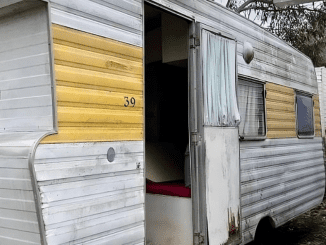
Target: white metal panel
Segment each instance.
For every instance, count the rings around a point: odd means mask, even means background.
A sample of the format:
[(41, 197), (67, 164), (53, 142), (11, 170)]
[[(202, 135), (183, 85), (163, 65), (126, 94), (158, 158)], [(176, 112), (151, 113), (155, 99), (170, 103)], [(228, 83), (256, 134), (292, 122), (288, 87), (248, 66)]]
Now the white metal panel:
[[(310, 59), (303, 54), (275, 36), (259, 27), (257, 24), (215, 3), (205, 0), (147, 0), (163, 7), (174, 11), (189, 18), (193, 18), (200, 22), (212, 27), (217, 30), (236, 37), (238, 41), (238, 73), (242, 75), (249, 76), (265, 81), (268, 81), (282, 85), (309, 92), (317, 95), (317, 89), (316, 76), (313, 65)], [(254, 48), (255, 55), (253, 60), (249, 65), (242, 59), (243, 42), (250, 42)]]
[(325, 112), (326, 108), (325, 102), (326, 103), (325, 95), (326, 91), (326, 68), (324, 67), (320, 67), (315, 69), (316, 70), (318, 86), (318, 90), (320, 109), (321, 125), (322, 131), (322, 135), (324, 138), (325, 134), (325, 130), (326, 114)]
[[(35, 154), (35, 170), (41, 196), (42, 212), (45, 225), (46, 238), (49, 245), (66, 243), (73, 244), (119, 244), (144, 242), (144, 224), (145, 220), (144, 207), (143, 141), (138, 141), (124, 142), (107, 142), (66, 144), (40, 144)], [(107, 161), (107, 152), (111, 146), (115, 151), (115, 157), (113, 162)]]
[(239, 151), (238, 128), (208, 127), (204, 127), (205, 151), (206, 177), (207, 218), (209, 239), (210, 243), (217, 244), (224, 244), (234, 242), (240, 240), (241, 242), (240, 235), (240, 188)]
[[(48, 29), (47, 10), (45, 6), (41, 6), (24, 12), (17, 15), (8, 16), (0, 19), (0, 104), (0, 131), (25, 131), (23, 130), (35, 131), (52, 130), (53, 126), (53, 114), (50, 69), (49, 38)], [(25, 124), (26, 120), (30, 123)], [(39, 120), (41, 116), (42, 120)]]
[(191, 198), (152, 194), (146, 193), (146, 240), (147, 244), (156, 245), (161, 245), (165, 244), (174, 245), (188, 245), (193, 244), (192, 208), (192, 202)]
[(142, 5), (141, 1), (135, 0), (118, 1), (106, 0), (98, 0), (94, 1), (88, 0), (51, 0), (51, 4), (52, 22), (64, 26), (101, 36), (142, 47), (143, 46), (142, 33), (143, 33), (142, 26)]
[(31, 178), (30, 176), (29, 161), (34, 144), (44, 135), (44, 132), (22, 132), (20, 133), (1, 133), (0, 136), (0, 218), (0, 244), (13, 244), (18, 245), (37, 244), (41, 244), (39, 226), (37, 217)]
[(241, 188), (242, 220), (242, 231), (245, 243), (250, 242), (254, 237), (255, 231), (259, 221), (263, 218), (268, 216), (272, 218), (276, 227), (282, 224), (319, 204), (323, 197), (325, 186), (325, 176), (323, 159), (322, 138), (308, 139), (294, 139), (283, 139), (259, 141), (244, 141), (240, 143)]

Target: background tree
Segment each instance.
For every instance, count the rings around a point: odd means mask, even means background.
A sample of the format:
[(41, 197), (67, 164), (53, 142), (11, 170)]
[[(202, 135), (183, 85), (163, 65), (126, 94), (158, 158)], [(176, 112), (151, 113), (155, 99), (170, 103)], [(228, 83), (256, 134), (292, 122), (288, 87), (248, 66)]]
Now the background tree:
[(326, 65), (326, 38), (326, 1), (308, 4), (294, 5), (283, 8), (279, 8), (274, 5), (271, 0), (228, 0), (227, 7), (232, 9), (237, 12), (242, 14), (249, 18), (254, 18), (262, 27), (271, 32), (292, 45), (311, 58), (315, 66), (317, 67)]

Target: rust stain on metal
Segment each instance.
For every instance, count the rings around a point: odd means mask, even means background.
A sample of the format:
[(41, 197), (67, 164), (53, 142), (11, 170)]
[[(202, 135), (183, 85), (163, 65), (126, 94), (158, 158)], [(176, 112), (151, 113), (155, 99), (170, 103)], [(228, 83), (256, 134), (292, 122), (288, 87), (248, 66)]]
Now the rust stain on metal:
[[(226, 243), (224, 244), (239, 244), (237, 243), (240, 239), (241, 241), (240, 220), (240, 213), (239, 209), (237, 214), (232, 213), (230, 209), (228, 209), (228, 213), (229, 227), (228, 226), (229, 237)], [(236, 218), (237, 215), (237, 220)]]

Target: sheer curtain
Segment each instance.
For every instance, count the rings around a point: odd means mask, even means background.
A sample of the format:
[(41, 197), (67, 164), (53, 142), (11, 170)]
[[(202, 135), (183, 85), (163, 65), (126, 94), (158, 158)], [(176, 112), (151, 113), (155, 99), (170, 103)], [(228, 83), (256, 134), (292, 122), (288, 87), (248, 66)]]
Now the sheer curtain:
[(241, 118), (241, 122), (239, 126), (239, 134), (242, 136), (264, 136), (265, 132), (264, 109), (263, 84), (258, 84), (253, 82), (243, 81), (239, 79), (238, 89), (238, 93), (239, 107)]
[(240, 116), (237, 105), (235, 85), (236, 77), (236, 45), (235, 41), (224, 38), (203, 29), (202, 37), (203, 59), (203, 79), (204, 101), (204, 124), (211, 126), (238, 126), (240, 120)]

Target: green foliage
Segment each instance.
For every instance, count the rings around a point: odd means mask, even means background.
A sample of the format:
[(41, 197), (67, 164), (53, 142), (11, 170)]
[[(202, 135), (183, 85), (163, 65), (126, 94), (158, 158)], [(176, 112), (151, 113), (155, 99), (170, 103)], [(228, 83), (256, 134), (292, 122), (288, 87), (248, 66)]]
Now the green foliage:
[(284, 8), (279, 8), (272, 4), (271, 0), (248, 0), (244, 2), (240, 2), (236, 0), (230, 0), (227, 5), (230, 8), (238, 12), (243, 14), (247, 17), (253, 18), (260, 23), (262, 27), (273, 33), (292, 45), (311, 58), (315, 66), (326, 66), (326, 58), (324, 57), (326, 54), (326, 2), (322, 2), (289, 6)]

